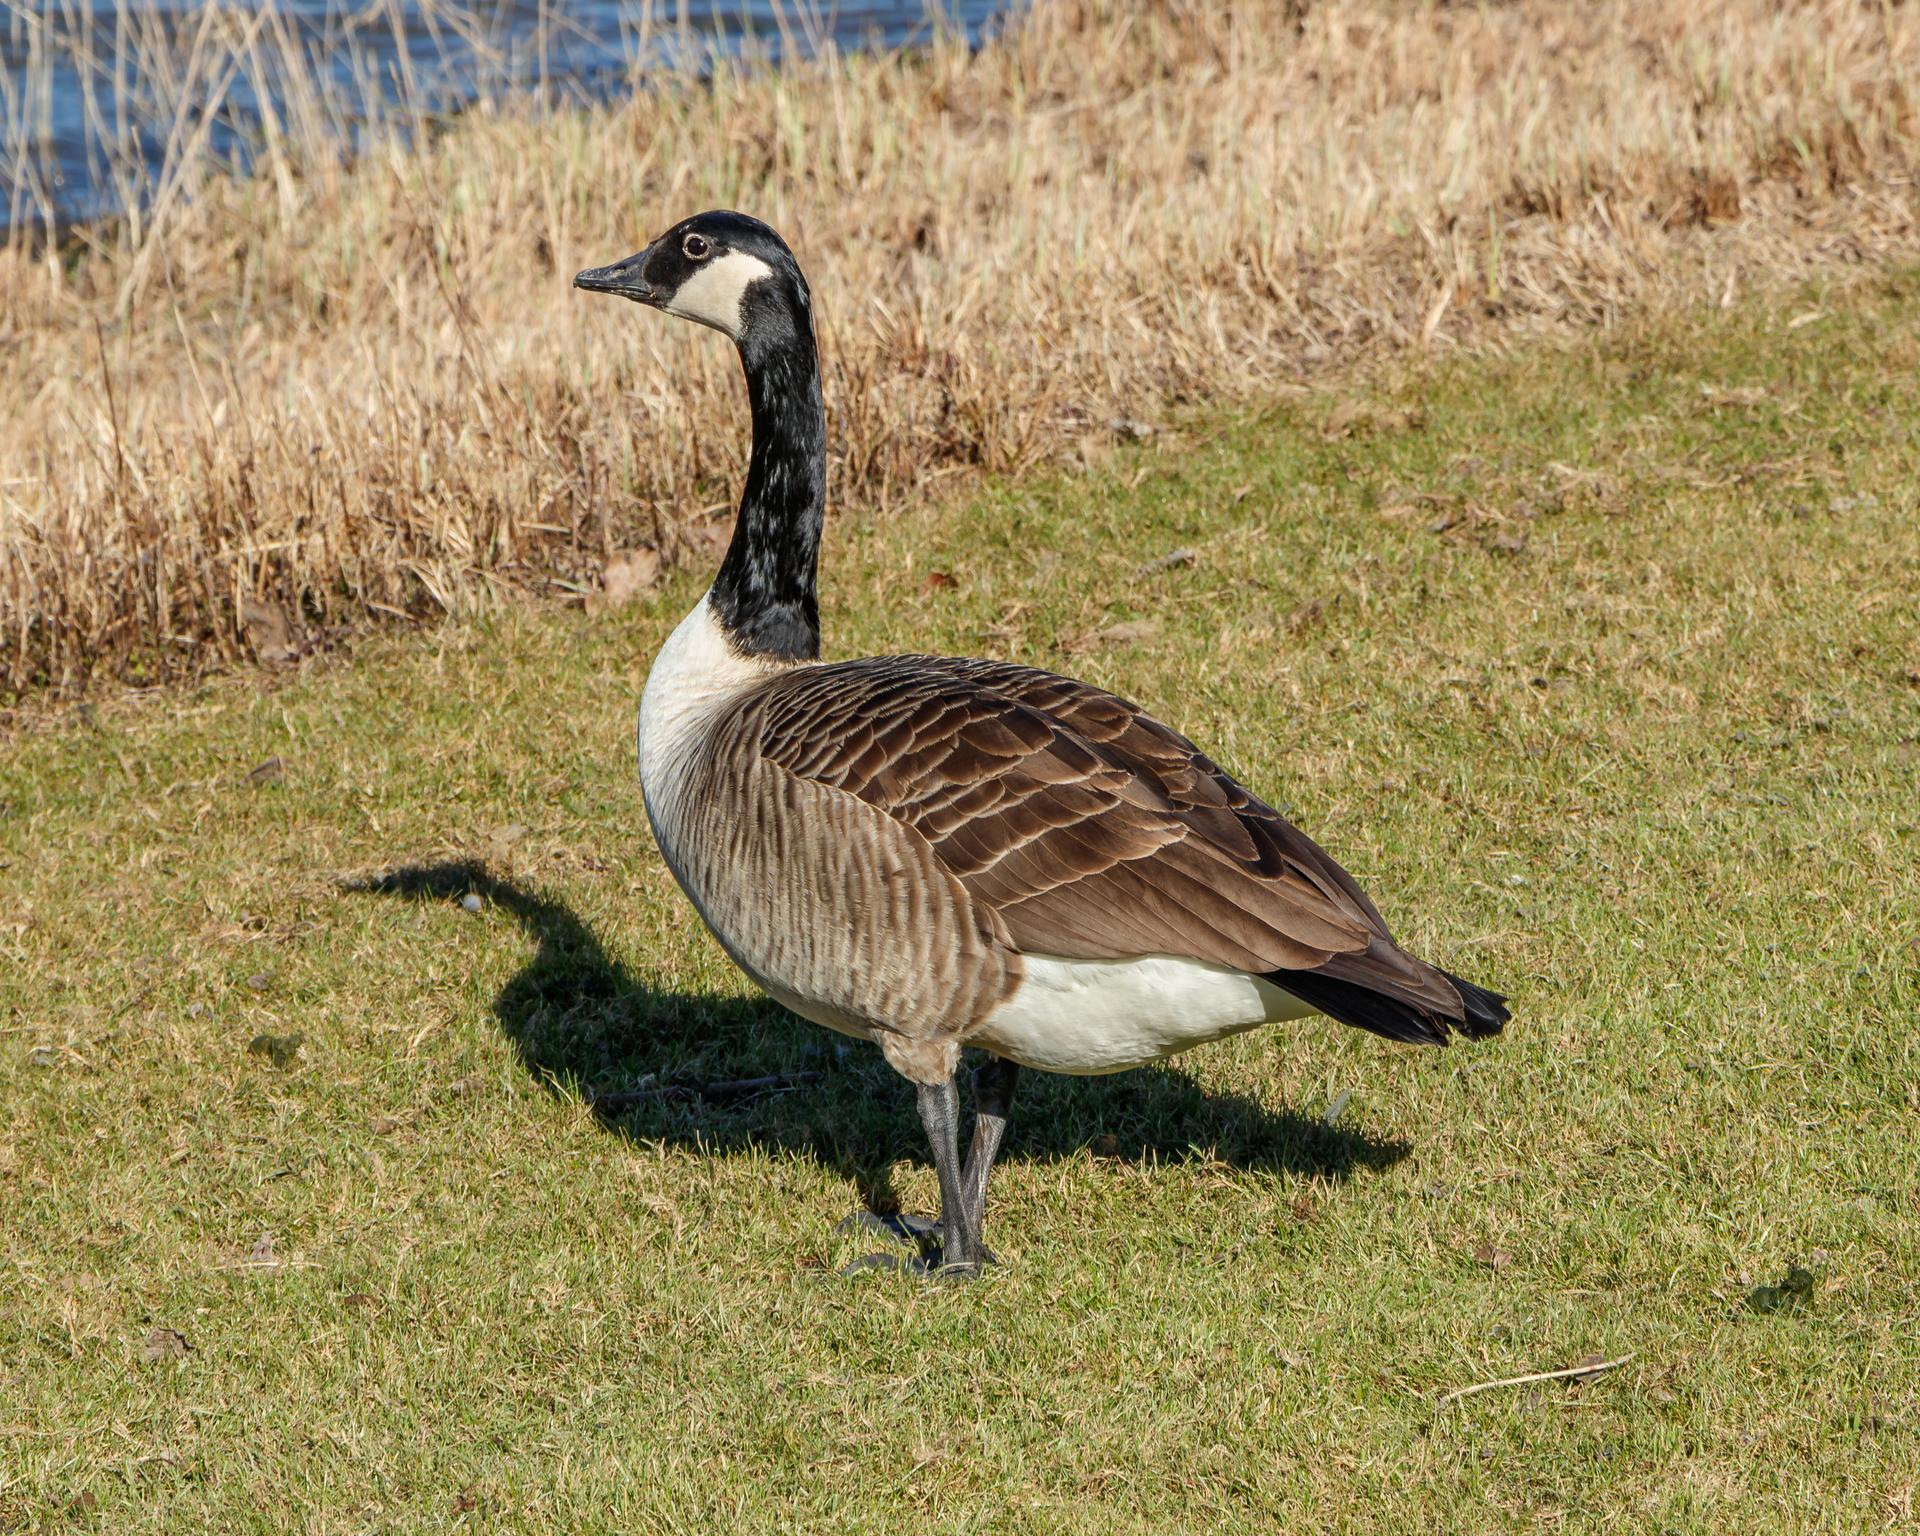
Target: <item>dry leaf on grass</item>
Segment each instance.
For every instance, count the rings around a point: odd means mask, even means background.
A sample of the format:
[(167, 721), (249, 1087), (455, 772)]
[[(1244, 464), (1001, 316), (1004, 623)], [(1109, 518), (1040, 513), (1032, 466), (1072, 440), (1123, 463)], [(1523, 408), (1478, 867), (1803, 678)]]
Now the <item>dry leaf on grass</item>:
[(1417, 430), (1425, 425), (1425, 412), (1415, 409), (1382, 405), (1371, 401), (1347, 399), (1336, 404), (1322, 426), (1322, 435), (1330, 440), (1360, 436)]
[(677, 566), (701, 569), (712, 566), (722, 558), (731, 540), (734, 520), (731, 508), (723, 507), (704, 511), (672, 526), (665, 536), (671, 563)]
[(1718, 387), (1704, 383), (1700, 388), (1702, 407), (1710, 411), (1724, 408), (1751, 409), (1767, 403), (1771, 394), (1764, 386), (1744, 386)]
[(1131, 574), (1137, 579), (1178, 567), (1192, 565), (1198, 559), (1198, 551), (1190, 547), (1181, 547), (1137, 566)]
[(260, 662), (270, 665), (286, 664), (298, 658), (300, 651), (296, 628), (288, 611), (276, 602), (245, 598), (240, 605), (240, 621), (248, 642)]
[(619, 606), (654, 588), (658, 583), (661, 567), (661, 556), (657, 549), (645, 545), (613, 556), (604, 564), (601, 575), (601, 598), (609, 606)]
[(141, 1348), (141, 1360), (150, 1364), (183, 1358), (195, 1348), (184, 1334), (175, 1329), (166, 1327), (155, 1327), (146, 1335)]

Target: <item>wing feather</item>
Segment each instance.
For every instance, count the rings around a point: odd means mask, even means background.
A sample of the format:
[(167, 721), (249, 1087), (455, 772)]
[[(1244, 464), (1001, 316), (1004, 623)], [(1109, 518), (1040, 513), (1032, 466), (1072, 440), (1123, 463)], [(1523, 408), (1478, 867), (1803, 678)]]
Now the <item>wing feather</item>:
[(1177, 734), (1117, 696), (1053, 674), (992, 662), (907, 656), (802, 668), (771, 682), (756, 700), (762, 756), (797, 776), (853, 794), (917, 833), (971, 896), (996, 911), (1013, 945), (1023, 952), (1104, 959), (1167, 953), (1258, 972), (1328, 965), (1424, 993), (1425, 967), (1398, 952), (1373, 906), (1337, 863)]

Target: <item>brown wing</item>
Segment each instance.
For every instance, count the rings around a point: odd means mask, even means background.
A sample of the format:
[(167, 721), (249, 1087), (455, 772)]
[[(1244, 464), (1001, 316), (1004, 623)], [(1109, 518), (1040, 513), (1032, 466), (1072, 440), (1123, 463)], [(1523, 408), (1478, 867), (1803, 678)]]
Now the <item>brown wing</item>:
[(803, 778), (850, 793), (919, 833), (970, 894), (997, 912), (1017, 950), (1085, 959), (1171, 953), (1251, 972), (1319, 971), (1455, 1020), (1463, 1013), (1460, 998), (1442, 974), (1396, 948), (1373, 905), (1330, 857), (1177, 734), (1112, 694), (1048, 673), (1001, 663), (911, 656), (876, 658), (798, 670), (769, 684), (761, 698), (763, 758)]

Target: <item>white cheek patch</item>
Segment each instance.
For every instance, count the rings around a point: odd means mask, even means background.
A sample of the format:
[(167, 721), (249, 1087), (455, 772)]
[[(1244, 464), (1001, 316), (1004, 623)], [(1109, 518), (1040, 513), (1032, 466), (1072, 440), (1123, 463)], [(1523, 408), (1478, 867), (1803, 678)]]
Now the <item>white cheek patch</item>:
[(738, 341), (743, 326), (743, 301), (746, 290), (754, 281), (773, 276), (773, 268), (757, 257), (742, 251), (732, 251), (698, 268), (663, 307), (667, 313), (688, 318), (720, 330)]

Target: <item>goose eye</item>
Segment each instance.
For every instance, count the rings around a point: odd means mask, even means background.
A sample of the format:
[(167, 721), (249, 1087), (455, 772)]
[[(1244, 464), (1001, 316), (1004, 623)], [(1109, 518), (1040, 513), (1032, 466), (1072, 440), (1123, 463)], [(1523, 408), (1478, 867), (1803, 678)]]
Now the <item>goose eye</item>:
[(697, 233), (689, 233), (683, 238), (682, 250), (687, 259), (694, 261), (704, 260), (710, 253), (711, 247), (707, 238)]

